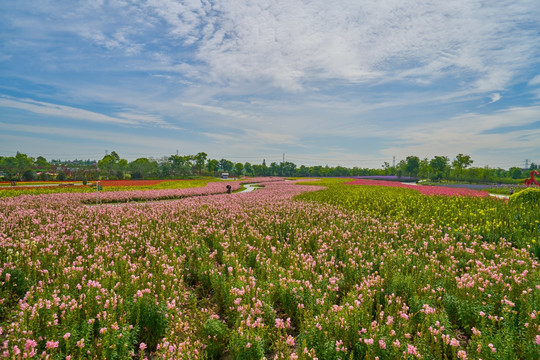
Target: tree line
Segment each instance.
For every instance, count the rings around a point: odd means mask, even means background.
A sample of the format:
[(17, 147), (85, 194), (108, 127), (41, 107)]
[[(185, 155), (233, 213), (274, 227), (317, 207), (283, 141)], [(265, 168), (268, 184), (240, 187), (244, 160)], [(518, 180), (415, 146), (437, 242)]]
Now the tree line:
[(157, 159), (142, 157), (130, 162), (122, 158), (114, 151), (99, 160), (77, 160), (67, 161), (55, 160), (47, 161), (42, 155), (35, 158), (19, 152), (13, 157), (0, 157), (0, 177), (7, 181), (62, 180), (134, 179), (177, 179), (204, 176), (220, 176), (223, 172), (235, 176), (339, 177), (354, 176), (391, 176), (430, 179), (434, 181), (451, 180), (474, 182), (512, 182), (527, 177), (529, 170), (538, 169), (538, 165), (533, 162), (528, 170), (514, 167), (507, 170), (499, 168), (473, 167), (473, 161), (469, 155), (459, 154), (452, 161), (446, 156), (436, 156), (431, 159), (409, 156), (392, 166), (386, 162), (379, 169), (352, 167), (354, 168), (338, 167), (297, 165), (291, 162), (272, 162), (268, 165), (264, 159), (261, 164), (235, 162), (225, 159), (210, 159), (206, 153), (200, 152), (194, 155), (171, 155)]

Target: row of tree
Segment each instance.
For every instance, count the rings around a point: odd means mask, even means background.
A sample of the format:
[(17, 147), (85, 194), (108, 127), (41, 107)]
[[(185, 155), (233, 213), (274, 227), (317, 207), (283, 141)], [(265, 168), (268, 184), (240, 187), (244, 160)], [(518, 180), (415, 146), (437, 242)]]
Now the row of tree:
[(517, 167), (512, 167), (507, 170), (499, 168), (495, 169), (487, 167), (481, 168), (471, 166), (474, 162), (469, 155), (459, 154), (452, 161), (446, 156), (435, 156), (431, 159), (426, 158), (422, 159), (416, 156), (408, 156), (405, 160), (401, 160), (395, 168), (386, 163), (382, 166), (390, 173), (394, 173), (399, 176), (403, 175), (441, 181), (441, 179), (471, 182), (488, 182), (502, 179), (509, 180), (517, 180), (528, 176), (528, 172), (532, 170), (538, 169), (538, 165), (532, 162), (529, 169), (524, 169)]
[(416, 156), (409, 156), (394, 166), (386, 162), (379, 169), (318, 166), (298, 166), (291, 162), (273, 162), (268, 165), (264, 159), (261, 164), (233, 162), (226, 159), (209, 159), (207, 154), (203, 152), (193, 155), (173, 155), (157, 159), (143, 157), (129, 162), (113, 151), (98, 161), (86, 160), (63, 161), (57, 160), (48, 161), (42, 156), (33, 158), (19, 152), (13, 157), (0, 157), (0, 176), (7, 180), (55, 180), (140, 179), (188, 178), (199, 176), (219, 176), (223, 173), (228, 173), (233, 176), (290, 176), (311, 177), (372, 176), (384, 176), (391, 175), (438, 180), (444, 179), (474, 182), (486, 182), (525, 178), (528, 171), (539, 167), (533, 162), (528, 170), (515, 167), (506, 170), (498, 168), (494, 169), (488, 167), (478, 168), (472, 167), (473, 161), (469, 155), (458, 154), (452, 162), (447, 156), (436, 156), (431, 159), (421, 159)]

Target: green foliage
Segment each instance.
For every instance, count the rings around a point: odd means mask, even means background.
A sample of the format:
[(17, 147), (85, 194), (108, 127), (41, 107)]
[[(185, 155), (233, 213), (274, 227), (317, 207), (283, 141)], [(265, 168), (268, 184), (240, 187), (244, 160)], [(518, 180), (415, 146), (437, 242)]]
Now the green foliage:
[(259, 360), (263, 358), (265, 353), (264, 342), (248, 330), (244, 333), (233, 332), (229, 343), (229, 347), (230, 353), (233, 359), (244, 360)]
[(210, 359), (219, 359), (223, 354), (227, 346), (229, 329), (227, 327), (224, 323), (217, 319), (210, 318), (206, 320), (201, 329), (201, 338), (203, 339), (206, 346), (206, 353)]
[(9, 312), (17, 304), (19, 300), (23, 298), (31, 286), (31, 282), (27, 277), (23, 270), (16, 268), (6, 269), (0, 274), (0, 283), (2, 283), (0, 290), (0, 299), (4, 300), (0, 304), (0, 323), (6, 318)]
[(138, 343), (144, 342), (148, 347), (149, 351), (155, 351), (158, 344), (164, 336), (169, 324), (167, 317), (166, 307), (161, 304), (157, 305), (155, 300), (149, 297), (143, 296), (131, 305), (130, 314), (130, 324), (134, 326), (138, 335), (137, 340)]
[(534, 252), (540, 240), (540, 202), (537, 197), (540, 190), (532, 189), (514, 194), (510, 199), (509, 204), (503, 200), (494, 198), (467, 197), (429, 196), (423, 195), (412, 189), (376, 186), (343, 185), (344, 179), (330, 179), (318, 182), (313, 182), (304, 184), (328, 186), (327, 190), (303, 194), (298, 198), (337, 205), (349, 210), (353, 210), (381, 218), (403, 219), (416, 224), (433, 224), (444, 231), (460, 235), (463, 229), (470, 229), (474, 234), (479, 235), (485, 240), (498, 243), (502, 237), (511, 242), (517, 247), (529, 248)]
[(534, 188), (530, 187), (525, 189), (524, 190), (514, 194), (510, 198), (510, 204), (528, 204), (532, 206), (540, 204), (540, 188)]

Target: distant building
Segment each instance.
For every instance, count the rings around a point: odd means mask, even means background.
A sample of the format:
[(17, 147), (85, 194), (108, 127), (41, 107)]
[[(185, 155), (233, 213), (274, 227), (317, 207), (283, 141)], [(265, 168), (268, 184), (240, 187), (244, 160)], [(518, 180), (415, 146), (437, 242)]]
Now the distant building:
[(221, 174), (221, 178), (224, 179), (228, 179), (229, 175), (229, 173), (225, 173), (225, 172)]

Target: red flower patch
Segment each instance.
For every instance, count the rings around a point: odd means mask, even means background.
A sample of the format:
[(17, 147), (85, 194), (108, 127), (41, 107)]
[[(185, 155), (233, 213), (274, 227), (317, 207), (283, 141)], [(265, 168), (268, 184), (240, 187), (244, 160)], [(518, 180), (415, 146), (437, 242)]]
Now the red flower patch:
[(437, 186), (410, 185), (392, 181), (371, 180), (363, 179), (357, 179), (350, 182), (344, 183), (350, 185), (360, 185), (383, 186), (406, 188), (415, 190), (425, 195), (438, 196), (442, 195), (445, 196), (467, 196), (488, 197), (489, 195), (487, 192), (475, 190), (460, 188), (453, 188)]

